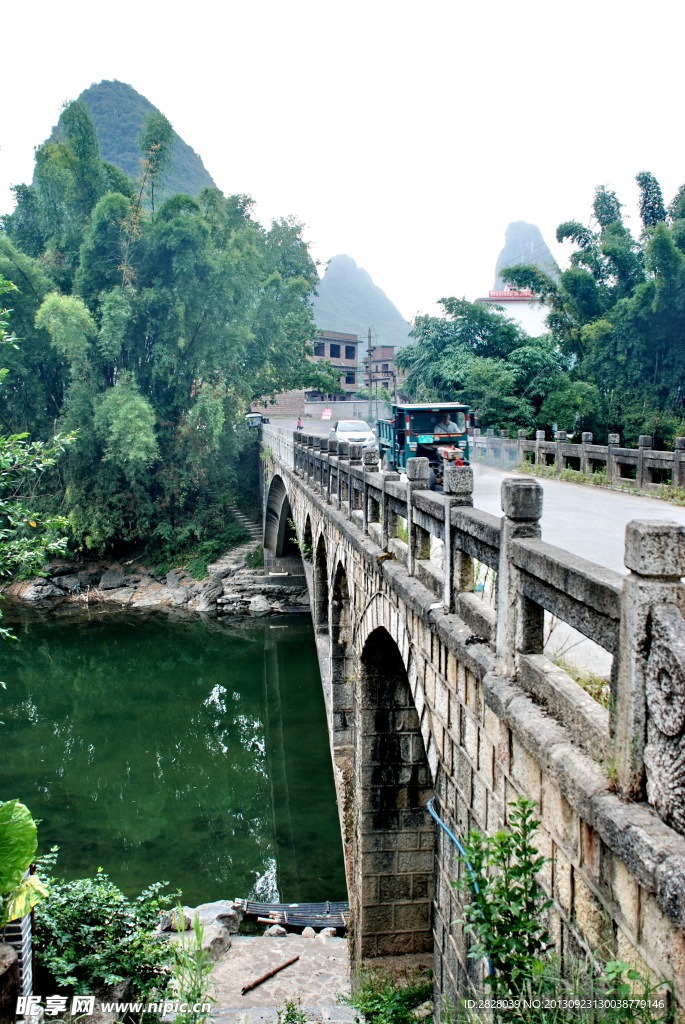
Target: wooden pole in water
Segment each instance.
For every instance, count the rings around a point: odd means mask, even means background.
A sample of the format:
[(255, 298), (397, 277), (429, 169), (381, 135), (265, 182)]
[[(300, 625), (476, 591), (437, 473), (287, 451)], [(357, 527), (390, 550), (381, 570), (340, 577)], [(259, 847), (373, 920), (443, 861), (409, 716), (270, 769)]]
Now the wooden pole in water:
[(299, 954), (261, 976), (254, 981), (242, 987), (241, 994), (244, 995), (281, 971), (288, 966), (300, 959)]

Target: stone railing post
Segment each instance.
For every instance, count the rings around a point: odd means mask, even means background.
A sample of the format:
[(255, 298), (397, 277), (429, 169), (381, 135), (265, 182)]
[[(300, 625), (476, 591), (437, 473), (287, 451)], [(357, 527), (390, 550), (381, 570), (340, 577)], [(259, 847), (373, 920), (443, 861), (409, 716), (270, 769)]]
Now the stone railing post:
[(616, 476), (621, 474), (617, 472), (617, 464), (614, 458), (613, 449), (620, 446), (620, 435), (615, 433), (608, 434), (607, 456), (606, 469), (609, 482), (613, 482)]
[(473, 559), (462, 552), (453, 550), (453, 533), (451, 521), (451, 510), (458, 506), (473, 506), (473, 469), (469, 466), (445, 466), (443, 480), (445, 516), (444, 525), (444, 589), (443, 602), (447, 611), (451, 612), (455, 610), (455, 591), (473, 589)]
[(345, 441), (338, 441), (338, 459), (337, 492), (336, 507), (339, 511), (342, 507), (343, 493), (343, 479), (346, 478), (349, 484), (348, 468), (349, 460), (349, 442)]
[(590, 469), (588, 447), (593, 441), (593, 436), (592, 432), (582, 432), (581, 437), (581, 472), (585, 475), (589, 475)]
[(362, 507), (363, 513), (363, 529), (365, 534), (368, 534), (369, 516), (369, 495), (368, 474), (378, 472), (379, 454), (376, 448), (364, 449), (363, 456), (363, 470), (364, 474), (363, 479)]
[(545, 430), (536, 430), (535, 435), (535, 465), (546, 465), (545, 453), (542, 449), (541, 444), (545, 439)]
[(685, 437), (676, 437), (675, 440), (673, 469), (672, 474), (672, 485), (675, 487), (683, 487), (685, 484)]
[(321, 438), (318, 436), (312, 436), (312, 450), (311, 454), (312, 458), (312, 462), (311, 485), (314, 490), (318, 490), (318, 479), (319, 475), (318, 471), (317, 460), (320, 459)]
[(395, 518), (395, 514), (391, 512), (388, 495), (386, 491), (386, 484), (390, 481), (399, 481), (401, 478), (399, 473), (383, 471), (381, 478), (381, 546), (384, 552), (388, 551), (390, 537), (394, 536)]
[(519, 464), (526, 461), (526, 454), (524, 446), (524, 443), (527, 439), (527, 431), (524, 429), (519, 429), (517, 433), (518, 459)]
[[(635, 520), (626, 526), (624, 563), (631, 572), (623, 580), (618, 661), (613, 725), (618, 789), (626, 797), (640, 797), (643, 793), (646, 772), (648, 798), (657, 806), (680, 801), (681, 828), (685, 829), (685, 777), (681, 771), (685, 759), (685, 638), (683, 634), (681, 613), (685, 610), (685, 589), (680, 579), (685, 573), (685, 527), (671, 521)], [(675, 765), (671, 764), (671, 778), (667, 767), (658, 763), (666, 757), (668, 738), (680, 738), (681, 768), (679, 778)], [(649, 764), (660, 770), (650, 773)]]
[(300, 432), (296, 431), (293, 431), (293, 449), (294, 471), (296, 475), (300, 475), (299, 467), (300, 463)]
[(331, 496), (332, 486), (333, 468), (331, 460), (334, 456), (336, 459), (336, 477), (339, 478), (339, 473), (337, 467), (338, 445), (338, 439), (330, 439), (328, 443), (329, 463), (327, 490), (326, 500), (329, 504), (332, 500)]
[(320, 466), (320, 492), (324, 497), (326, 494), (326, 474), (329, 469), (328, 455), (329, 447), (329, 440), (326, 438), (322, 438), (320, 444), (320, 457), (321, 461)]
[(494, 458), (494, 428), (486, 428), (486, 457), (489, 462)]
[(637, 484), (641, 489), (644, 485), (647, 474), (645, 464), (644, 452), (653, 448), (653, 437), (650, 435), (639, 435), (638, 444)]
[(313, 452), (315, 439), (313, 435), (307, 435), (306, 439), (307, 443), (307, 450), (306, 454), (307, 464), (307, 470), (306, 479), (308, 485), (310, 483), (313, 473)]
[(565, 446), (567, 439), (567, 432), (562, 430), (558, 430), (555, 436), (556, 440), (555, 469), (556, 473), (559, 474), (566, 468), (566, 461)]
[(429, 476), (430, 468), (429, 459), (422, 457), (408, 458), (406, 463), (407, 483), (406, 495), (407, 499), (407, 539), (408, 547), (407, 570), (409, 575), (413, 575), (416, 550), (416, 541), (415, 530), (413, 522), (413, 495), (416, 490), (429, 490)]
[(543, 490), (538, 481), (514, 478), (503, 480), (501, 491), (501, 502), (504, 513), (500, 533), (500, 548), (497, 587), (496, 653), (501, 666), (507, 674), (514, 675), (517, 665), (517, 654), (522, 653), (541, 653), (544, 645), (544, 613), (542, 608), (525, 597), (521, 592), (519, 571), (513, 564), (511, 546), (516, 538), (538, 538), (542, 535), (539, 521), (542, 511)]
[(356, 493), (354, 487), (354, 479), (352, 471), (354, 467), (361, 467), (362, 461), (363, 445), (350, 442), (349, 449), (348, 484), (348, 501), (347, 518), (352, 520), (352, 513), (357, 507)]

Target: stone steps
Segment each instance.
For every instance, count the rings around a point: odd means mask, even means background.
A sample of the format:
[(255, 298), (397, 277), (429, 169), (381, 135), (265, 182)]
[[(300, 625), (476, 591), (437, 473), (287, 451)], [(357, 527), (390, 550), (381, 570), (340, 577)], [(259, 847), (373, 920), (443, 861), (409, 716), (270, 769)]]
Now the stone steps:
[(251, 540), (261, 542), (262, 538), (262, 531), (261, 526), (257, 524), (246, 515), (236, 504), (233, 503), (228, 506), (229, 510), (234, 517), (245, 529)]

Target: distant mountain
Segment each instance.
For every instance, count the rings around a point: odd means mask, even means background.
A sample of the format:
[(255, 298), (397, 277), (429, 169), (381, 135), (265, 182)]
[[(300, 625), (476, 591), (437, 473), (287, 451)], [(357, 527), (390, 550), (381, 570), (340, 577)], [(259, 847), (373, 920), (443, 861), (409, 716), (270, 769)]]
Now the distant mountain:
[(529, 263), (537, 266), (556, 278), (559, 273), (559, 268), (542, 236), (538, 226), (522, 221), (517, 221), (509, 224), (506, 230), (504, 247), (501, 251), (496, 263), (494, 289), (499, 290), (503, 289), (505, 285), (500, 275), (501, 269), (520, 263)]
[[(150, 101), (140, 94), (130, 85), (114, 80), (94, 84), (82, 92), (78, 99), (84, 102), (90, 111), (96, 130), (103, 159), (118, 166), (128, 174), (137, 177), (141, 168), (141, 156), (137, 141), (147, 115), (156, 109)], [(172, 162), (164, 178), (162, 195), (170, 195), (176, 193), (195, 195), (205, 186), (214, 186), (214, 181), (204, 166), (199, 155), (174, 132)], [(52, 129), (51, 140), (59, 134), (60, 122)]]
[(351, 257), (341, 254), (333, 257), (328, 264), (325, 274), (318, 286), (318, 296), (313, 299), (315, 322), (320, 329), (355, 334), (366, 339), (368, 328), (371, 327), (375, 344), (401, 347), (412, 341), (408, 336), (411, 326), (381, 289), (375, 285), (367, 271), (359, 267)]

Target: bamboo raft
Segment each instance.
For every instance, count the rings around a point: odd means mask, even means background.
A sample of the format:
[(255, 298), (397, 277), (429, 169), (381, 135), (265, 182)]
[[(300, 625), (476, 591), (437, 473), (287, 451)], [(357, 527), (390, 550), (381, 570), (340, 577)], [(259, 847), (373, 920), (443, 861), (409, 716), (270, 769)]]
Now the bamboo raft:
[(240, 899), (234, 899), (235, 908), (242, 911), (245, 919), (261, 921), (270, 924), (277, 924), (290, 929), (303, 929), (307, 927), (317, 928), (332, 927), (341, 932), (347, 928), (349, 917), (349, 903), (344, 901), (319, 903), (272, 904)]

